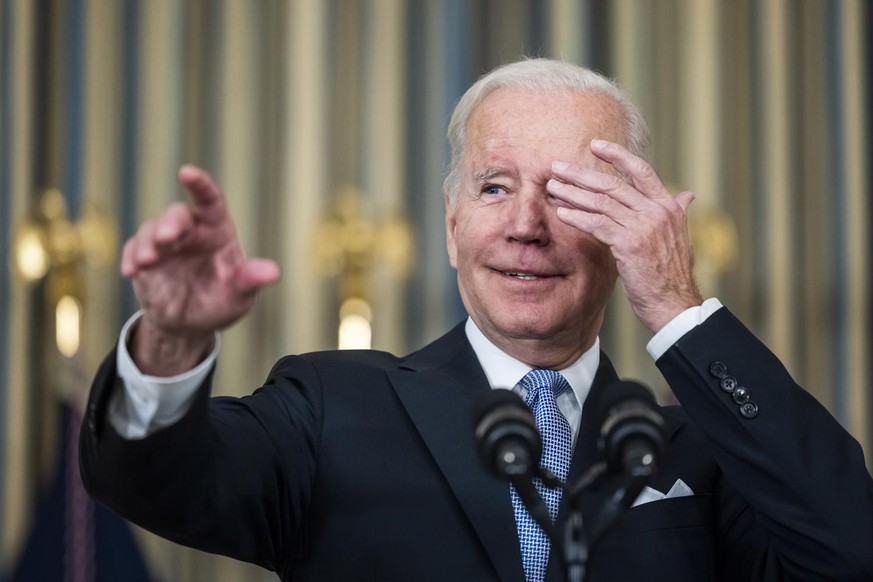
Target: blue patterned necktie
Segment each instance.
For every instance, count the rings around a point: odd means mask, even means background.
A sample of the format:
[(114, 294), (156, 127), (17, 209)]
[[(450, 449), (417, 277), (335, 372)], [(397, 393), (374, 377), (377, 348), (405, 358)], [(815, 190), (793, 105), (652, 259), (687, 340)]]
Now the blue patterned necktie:
[[(571, 457), (572, 439), (570, 427), (566, 419), (557, 407), (556, 397), (571, 388), (565, 378), (556, 371), (536, 369), (528, 373), (520, 382), (527, 390), (525, 402), (532, 410), (543, 441), (543, 450), (541, 466), (548, 468), (562, 481), (566, 481)], [(550, 548), (550, 540), (524, 506), (514, 486), (511, 486), (511, 495), (514, 513), (518, 531), (525, 574), (527, 582), (539, 582), (544, 581)], [(538, 478), (534, 480), (535, 486), (547, 505), (552, 521), (556, 519), (562, 493), (560, 489), (547, 489)]]

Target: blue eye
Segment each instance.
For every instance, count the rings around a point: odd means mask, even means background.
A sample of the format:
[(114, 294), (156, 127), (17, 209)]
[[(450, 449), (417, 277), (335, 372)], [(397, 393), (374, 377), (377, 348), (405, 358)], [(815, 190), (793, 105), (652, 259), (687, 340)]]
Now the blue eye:
[(484, 194), (493, 195), (498, 195), (504, 193), (505, 191), (501, 186), (493, 185), (487, 185), (482, 190)]

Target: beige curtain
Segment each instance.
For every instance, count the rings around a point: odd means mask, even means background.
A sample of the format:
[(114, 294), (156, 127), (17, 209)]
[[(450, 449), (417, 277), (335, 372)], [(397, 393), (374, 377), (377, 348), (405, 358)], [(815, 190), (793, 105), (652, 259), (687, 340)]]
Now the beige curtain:
[[(594, 67), (619, 80), (643, 109), (654, 133), (652, 161), (670, 186), (696, 191), (693, 211), (700, 285), (706, 294), (718, 296), (779, 355), (798, 381), (823, 402), (864, 445), (872, 461), (873, 440), (869, 389), (871, 334), (870, 79), (869, 5), (861, 0), (791, 2), (787, 0), (549, 0), (406, 2), (399, 0), (147, 0), (4, 0), (0, 9), (0, 169), (2, 252), (11, 253), (14, 228), (27, 217), (43, 185), (62, 188), (74, 207), (97, 204), (124, 238), (182, 195), (174, 179), (182, 162), (202, 164), (222, 183), (248, 253), (275, 258), (285, 269), (281, 283), (264, 293), (252, 317), (225, 333), (215, 392), (242, 395), (257, 387), (279, 355), (336, 346), (338, 282), (322, 276), (314, 259), (315, 229), (341, 190), (353, 188), (372, 217), (404, 217), (414, 230), (413, 268), (406, 279), (377, 262), (367, 292), (373, 308), (373, 347), (404, 353), (438, 336), (463, 315), (444, 250), (441, 182), (447, 161), (444, 133), (450, 110), (466, 86), (494, 65), (525, 55), (555, 56)], [(37, 355), (55, 350), (40, 293), (17, 276), (12, 262), (0, 277), (0, 389), (2, 565), (12, 565), (27, 531), (40, 474), (31, 461), (52, 457), (35, 449), (34, 433), (50, 433), (52, 388), (61, 365), (36, 370)], [(111, 269), (88, 262), (85, 268), (83, 346), (77, 364), (89, 377), (114, 343), (122, 321), (136, 308), (128, 285)], [(260, 569), (182, 548), (139, 531), (153, 573), (162, 580), (272, 580)], [(649, 336), (634, 319), (619, 291), (611, 305), (602, 341), (621, 373), (642, 379), (670, 398), (644, 348)], [(80, 21), (79, 44), (68, 42)], [(78, 69), (69, 47), (81, 49)]]

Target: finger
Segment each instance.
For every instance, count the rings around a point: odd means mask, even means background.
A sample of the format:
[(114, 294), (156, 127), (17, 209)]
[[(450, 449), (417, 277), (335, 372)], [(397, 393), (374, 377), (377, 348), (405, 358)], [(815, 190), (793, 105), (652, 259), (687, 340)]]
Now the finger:
[(604, 173), (581, 166), (569, 164), (565, 162), (557, 161), (552, 163), (552, 174), (561, 182), (593, 192), (605, 194), (624, 206), (633, 210), (640, 211), (647, 209), (651, 204), (651, 200), (639, 192), (624, 180), (618, 176)]
[(134, 257), (137, 267), (140, 268), (152, 265), (157, 261), (159, 254), (155, 245), (155, 231), (156, 225), (155, 221), (146, 221), (140, 227), (136, 236), (136, 251)]
[(256, 290), (262, 287), (276, 283), (280, 277), (280, 270), (278, 266), (274, 261), (266, 259), (249, 259), (239, 270), (235, 278), (235, 285), (238, 290), (243, 293), (248, 293)]
[(178, 241), (184, 237), (192, 228), (194, 223), (191, 208), (186, 204), (180, 202), (172, 204), (157, 221), (155, 229), (155, 243), (160, 246), (164, 246)]
[(126, 278), (132, 278), (138, 271), (135, 258), (136, 252), (136, 238), (133, 237), (127, 240), (123, 248), (120, 265), (120, 271), (122, 276)]
[(178, 180), (187, 189), (192, 205), (192, 211), (197, 217), (214, 224), (228, 217), (227, 213), (224, 196), (209, 174), (196, 166), (186, 164), (179, 169)]
[(563, 207), (557, 208), (557, 214), (560, 220), (567, 224), (576, 228), (579, 230), (592, 236), (600, 242), (612, 248), (626, 230), (626, 229), (607, 216), (582, 210)]
[(547, 191), (557, 199), (567, 203), (572, 207), (594, 213), (604, 214), (619, 224), (626, 225), (631, 221), (634, 215), (634, 211), (619, 202), (612, 196), (567, 184), (552, 178), (547, 184)]
[(651, 198), (661, 198), (672, 197), (650, 164), (641, 158), (633, 154), (621, 145), (603, 140), (595, 139), (590, 143), (590, 149), (593, 154), (600, 159), (611, 164), (629, 183), (642, 193)]

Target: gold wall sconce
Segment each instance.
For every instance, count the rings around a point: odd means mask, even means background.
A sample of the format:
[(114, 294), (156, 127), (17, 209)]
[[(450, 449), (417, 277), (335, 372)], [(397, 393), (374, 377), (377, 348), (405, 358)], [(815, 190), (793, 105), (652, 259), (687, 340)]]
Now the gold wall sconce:
[(714, 205), (701, 204), (696, 208), (692, 205), (689, 217), (689, 231), (695, 258), (695, 273), (704, 295), (711, 296), (718, 292), (716, 281), (721, 276), (736, 269), (739, 261), (739, 237), (736, 225), (733, 219)]
[(79, 350), (81, 339), (81, 324), (84, 293), (81, 269), (86, 261), (100, 267), (109, 265), (115, 257), (118, 237), (112, 223), (94, 205), (87, 205), (82, 219), (73, 223), (68, 216), (66, 201), (60, 191), (52, 188), (43, 192), (29, 217), (16, 228), (13, 247), (13, 262), (17, 275), (30, 285), (45, 281), (45, 301), (50, 313), (54, 314), (55, 344), (60, 353), (67, 358), (73, 358)]
[(328, 212), (316, 227), (314, 242), (314, 258), (317, 272), (324, 277), (338, 279), (339, 312), (338, 345), (339, 349), (367, 349), (371, 347), (373, 311), (371, 305), (371, 281), (376, 271), (385, 272), (396, 281), (402, 281), (408, 276), (411, 265), (413, 238), (410, 226), (402, 216), (391, 214), (382, 218), (374, 218), (371, 210), (365, 205), (361, 192), (353, 186), (345, 186), (340, 191)]

